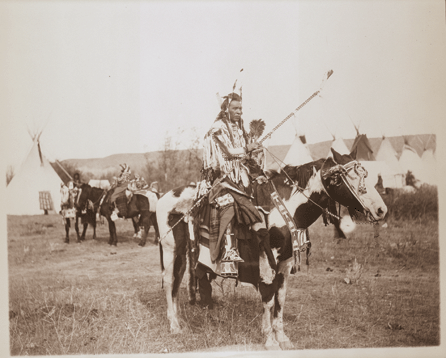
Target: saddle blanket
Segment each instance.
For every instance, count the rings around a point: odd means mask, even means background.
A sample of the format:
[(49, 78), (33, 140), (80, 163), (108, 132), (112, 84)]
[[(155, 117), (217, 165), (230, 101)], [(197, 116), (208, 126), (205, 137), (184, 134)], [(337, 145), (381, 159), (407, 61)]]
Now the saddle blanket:
[(138, 190), (133, 192), (133, 194), (142, 195), (148, 198), (149, 202), (150, 212), (155, 212), (158, 200), (158, 196), (153, 192), (150, 190), (146, 190), (142, 189), (144, 190)]

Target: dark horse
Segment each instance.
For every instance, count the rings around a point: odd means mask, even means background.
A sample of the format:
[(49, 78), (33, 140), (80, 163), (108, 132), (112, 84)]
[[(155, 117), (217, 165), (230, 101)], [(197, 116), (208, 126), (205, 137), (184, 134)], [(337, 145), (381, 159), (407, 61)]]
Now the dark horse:
[[(92, 187), (87, 184), (82, 184), (77, 203), (80, 209), (84, 210), (88, 207), (88, 203), (93, 206), (92, 210), (96, 213), (99, 209), (99, 213), (107, 219), (109, 226), (109, 230), (110, 236), (108, 244), (117, 246), (117, 236), (115, 223), (111, 218), (114, 208), (113, 204), (109, 200), (113, 193), (113, 189), (106, 192), (102, 189)], [(144, 247), (151, 224), (154, 225), (156, 240), (159, 236), (154, 208), (150, 208), (149, 200), (146, 196), (138, 194), (134, 194), (127, 206), (127, 212), (125, 218), (131, 218), (136, 234), (141, 226), (144, 228), (140, 245)], [(95, 230), (95, 221), (93, 226)]]
[[(275, 186), (286, 207), (293, 217), (297, 229), (304, 231), (317, 220), (328, 206), (331, 199), (353, 210), (364, 214), (368, 221), (373, 222), (380, 220), (385, 216), (387, 208), (376, 190), (365, 182), (366, 172), (353, 156), (339, 154), (333, 150), (333, 158), (323, 159), (297, 167), (287, 166), (279, 173), (273, 173), (257, 194), (268, 200), (273, 189), (271, 183)], [(283, 313), (288, 278), (295, 263), (290, 231), (279, 211), (273, 206), (266, 220), (270, 236), (269, 249), (259, 245), (257, 260), (239, 264), (239, 277), (241, 281), (243, 265), (257, 267), (258, 280), (256, 285), (262, 297), (263, 307), (262, 331), (265, 337), (265, 347), (271, 349), (292, 348), (293, 346), (283, 330)], [(195, 202), (196, 188), (190, 185), (167, 192), (159, 201), (157, 208), (157, 217), (161, 238), (163, 279), (167, 303), (167, 315), (172, 333), (180, 333), (181, 329), (178, 318), (178, 299), (179, 287), (188, 262), (194, 262), (190, 248), (203, 247), (195, 242), (197, 233), (194, 229), (193, 218), (185, 216), (186, 222), (172, 221), (172, 216), (180, 214), (189, 214), (189, 210)], [(190, 264), (189, 299), (191, 303), (195, 303), (195, 278), (194, 267)], [(271, 265), (268, 255), (272, 250), (275, 262)], [(175, 222), (179, 222), (173, 230), (171, 225)]]
[[(71, 209), (75, 216), (73, 217), (64, 217), (65, 226), (65, 230), (66, 234), (64, 242), (68, 244), (69, 242), (69, 231), (71, 226), (71, 222), (74, 221), (74, 225), (77, 236), (77, 244), (85, 240), (85, 236), (88, 225), (88, 222), (91, 222), (91, 215), (90, 210), (85, 211), (87, 212), (82, 212), (77, 205), (76, 201), (78, 196), (78, 191), (75, 189), (68, 190), (62, 193), (63, 199), (62, 209), (65, 213), (69, 209)], [(79, 220), (80, 218), (83, 225), (83, 230), (81, 236), (79, 229)], [(94, 231), (94, 238), (96, 237), (96, 233)]]

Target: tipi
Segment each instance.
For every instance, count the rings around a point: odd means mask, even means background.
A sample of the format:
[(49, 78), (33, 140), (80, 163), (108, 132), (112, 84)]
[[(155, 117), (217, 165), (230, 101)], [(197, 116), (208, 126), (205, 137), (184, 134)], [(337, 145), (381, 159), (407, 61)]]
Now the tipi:
[[(311, 162), (313, 161), (313, 159), (308, 148), (306, 144), (306, 140), (305, 135), (300, 135), (296, 134), (295, 138), (288, 151), (283, 161), (284, 164), (289, 165), (296, 166)], [(277, 167), (275, 168), (267, 168), (270, 169), (278, 169), (278, 165), (276, 163)]]
[(12, 215), (34, 215), (43, 214), (49, 211), (59, 212), (61, 199), (60, 190), (62, 181), (49, 162), (42, 153), (40, 143), (40, 138), (42, 131), (32, 136), (33, 144), (29, 153), (17, 172), (10, 182), (6, 189), (6, 213)]
[(409, 145), (407, 138), (404, 138), (404, 144), (401, 155), (399, 159), (399, 163), (401, 168), (406, 175), (408, 171), (411, 171), (415, 178), (423, 182), (423, 164), (421, 158), (413, 147)]
[(377, 152), (375, 157), (376, 161), (385, 162), (389, 168), (391, 168), (393, 173), (393, 177), (383, 178), (384, 184), (385, 187), (396, 188), (402, 188), (405, 184), (405, 173), (400, 166), (397, 156), (397, 153), (393, 147), (389, 139), (383, 135), (381, 144)]
[(423, 175), (421, 179), (423, 181), (431, 185), (437, 185), (436, 170), (436, 160), (435, 155), (432, 149), (428, 149), (423, 152), (423, 153), (421, 158), (423, 167)]
[(352, 152), (356, 151), (356, 159), (359, 161), (372, 161), (376, 160), (371, 146), (369, 141), (366, 135), (364, 134), (359, 134), (359, 131), (357, 131), (357, 135), (355, 139), (351, 149), (350, 152)]
[[(340, 154), (350, 154), (350, 152), (347, 147), (344, 141), (341, 137), (335, 138), (337, 137), (333, 136), (333, 141), (330, 147)], [(332, 154), (331, 153), (331, 150), (330, 148), (328, 155)]]

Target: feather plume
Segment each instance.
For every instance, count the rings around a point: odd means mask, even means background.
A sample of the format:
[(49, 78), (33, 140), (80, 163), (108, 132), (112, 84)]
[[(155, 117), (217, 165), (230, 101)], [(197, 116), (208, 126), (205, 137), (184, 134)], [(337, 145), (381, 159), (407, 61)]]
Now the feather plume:
[(251, 120), (250, 125), (249, 124), (250, 130), (249, 136), (252, 142), (256, 141), (263, 133), (266, 125), (264, 121), (261, 119), (257, 119), (259, 120)]

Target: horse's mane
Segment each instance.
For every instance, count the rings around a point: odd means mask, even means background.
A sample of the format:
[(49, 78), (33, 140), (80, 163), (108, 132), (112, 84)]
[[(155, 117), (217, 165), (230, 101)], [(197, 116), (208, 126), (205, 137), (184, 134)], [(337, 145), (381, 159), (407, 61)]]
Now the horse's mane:
[(89, 190), (87, 199), (92, 200), (90, 201), (96, 202), (104, 192), (104, 189), (93, 187), (86, 183), (85, 183), (81, 185), (82, 190), (88, 189)]
[(276, 172), (273, 172), (269, 179), (273, 180), (276, 178), (282, 178), (286, 179), (288, 176), (302, 188), (306, 187), (310, 178), (312, 177), (313, 173), (313, 166), (316, 170), (316, 171), (320, 170), (325, 160), (324, 158), (311, 162), (298, 166), (294, 166), (286, 165), (280, 173)]
[(99, 188), (95, 187), (91, 187), (90, 196), (90, 200), (92, 200), (94, 202), (98, 200), (102, 195), (104, 193), (104, 189)]

